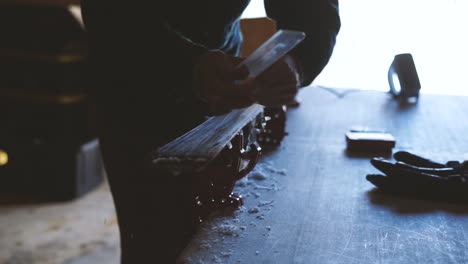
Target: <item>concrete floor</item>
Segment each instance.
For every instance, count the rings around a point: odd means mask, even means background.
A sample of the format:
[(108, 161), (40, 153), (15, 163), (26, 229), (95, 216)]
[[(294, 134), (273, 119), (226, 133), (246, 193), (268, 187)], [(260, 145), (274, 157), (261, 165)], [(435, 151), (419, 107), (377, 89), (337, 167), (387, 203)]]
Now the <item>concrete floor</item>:
[(115, 264), (119, 263), (120, 250), (119, 245), (119, 235), (115, 210), (108, 185), (104, 183), (97, 189), (83, 197), (74, 201), (61, 203), (40, 203), (14, 204), (0, 203), (0, 264)]

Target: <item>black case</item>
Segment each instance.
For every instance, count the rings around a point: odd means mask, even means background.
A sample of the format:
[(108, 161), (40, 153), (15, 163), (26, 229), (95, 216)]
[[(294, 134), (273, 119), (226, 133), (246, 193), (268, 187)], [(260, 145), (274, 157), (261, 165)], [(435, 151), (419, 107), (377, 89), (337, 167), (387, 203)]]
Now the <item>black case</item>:
[(91, 190), (103, 181), (103, 168), (93, 123), (94, 109), (94, 99), (87, 71), (88, 66), (86, 34), (79, 22), (67, 8), (46, 6), (0, 5), (0, 33), (2, 37), (0, 44), (0, 112), (2, 116), (0, 123), (0, 187), (0, 193), (21, 193), (38, 195), (55, 200), (67, 200), (77, 198)]

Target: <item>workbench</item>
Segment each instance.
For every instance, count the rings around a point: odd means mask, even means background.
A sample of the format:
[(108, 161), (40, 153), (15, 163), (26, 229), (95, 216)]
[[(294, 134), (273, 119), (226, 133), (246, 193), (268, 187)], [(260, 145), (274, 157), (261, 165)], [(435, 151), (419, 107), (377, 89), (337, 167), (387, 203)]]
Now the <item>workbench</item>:
[(288, 135), (280, 147), (265, 153), (255, 172), (247, 179), (239, 182), (235, 190), (244, 196), (245, 205), (238, 210), (218, 212), (200, 227), (196, 235), (180, 257), (179, 263), (344, 263), (348, 264), (379, 263), (468, 263), (468, 206), (390, 196), (379, 191), (365, 179), (366, 174), (379, 172), (368, 161), (377, 154), (351, 153), (346, 150), (345, 133), (353, 126), (358, 125), (390, 132), (396, 137), (397, 145), (394, 151), (405, 150), (439, 161), (468, 160), (468, 97), (460, 97), (436, 95), (422, 95), (417, 104), (400, 104), (387, 93), (370, 91), (328, 89), (324, 87), (308, 87), (300, 93), (303, 103), (299, 108), (289, 110), (287, 127)]
[[(289, 134), (278, 148), (265, 151), (253, 174), (238, 183), (235, 190), (244, 196), (245, 205), (239, 209), (218, 212), (200, 226), (197, 233), (180, 257), (180, 263), (267, 263), (271, 264), (304, 263), (310, 264), (335, 263), (357, 264), (370, 263), (468, 263), (468, 205), (459, 205), (389, 196), (378, 191), (365, 178), (366, 174), (379, 172), (368, 162), (374, 155), (346, 152), (345, 132), (355, 125), (386, 130), (397, 138), (396, 150), (407, 150), (438, 161), (457, 160), (468, 160), (468, 97), (460, 97), (422, 94), (416, 105), (401, 105), (386, 93), (372, 91), (338, 90), (321, 87), (306, 87), (299, 93), (303, 101), (301, 107), (289, 109), (287, 127)], [(74, 202), (58, 204), (12, 204), (5, 201), (0, 202), (0, 263), (42, 263), (116, 264), (118, 257), (118, 233), (114, 209), (108, 189), (105, 185), (94, 192)]]

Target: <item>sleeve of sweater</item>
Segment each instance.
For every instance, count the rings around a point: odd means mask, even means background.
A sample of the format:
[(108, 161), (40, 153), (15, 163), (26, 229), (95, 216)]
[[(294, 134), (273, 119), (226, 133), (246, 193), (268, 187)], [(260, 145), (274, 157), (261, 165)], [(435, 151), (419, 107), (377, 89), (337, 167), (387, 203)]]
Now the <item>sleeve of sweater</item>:
[(286, 29), (302, 31), (306, 33), (306, 39), (297, 47), (291, 53), (300, 61), (303, 75), (303, 81), (302, 86), (307, 86), (314, 80), (327, 64), (332, 54), (338, 32), (341, 26), (340, 22), (338, 6), (338, 0), (264, 0), (266, 11), (268, 16), (277, 22), (278, 29)]

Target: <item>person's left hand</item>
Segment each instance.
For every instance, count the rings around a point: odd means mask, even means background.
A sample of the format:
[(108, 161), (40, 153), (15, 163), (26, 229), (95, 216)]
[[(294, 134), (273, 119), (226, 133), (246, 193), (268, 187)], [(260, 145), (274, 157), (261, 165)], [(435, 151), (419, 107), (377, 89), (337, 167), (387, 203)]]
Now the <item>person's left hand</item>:
[(267, 107), (272, 107), (285, 105), (293, 101), (298, 92), (301, 83), (301, 79), (299, 71), (298, 63), (291, 55), (287, 55), (271, 66), (264, 72), (250, 81), (254, 82), (255, 89), (251, 96), (252, 100)]

